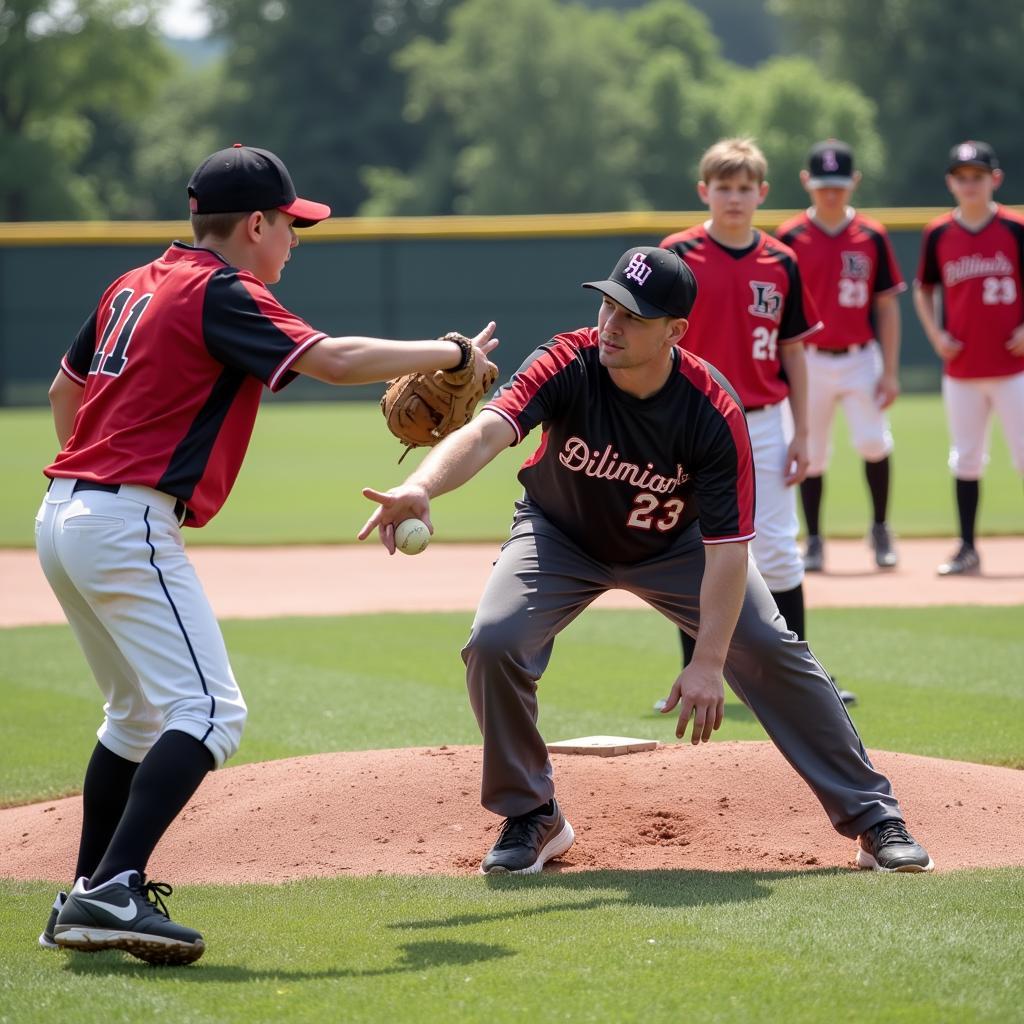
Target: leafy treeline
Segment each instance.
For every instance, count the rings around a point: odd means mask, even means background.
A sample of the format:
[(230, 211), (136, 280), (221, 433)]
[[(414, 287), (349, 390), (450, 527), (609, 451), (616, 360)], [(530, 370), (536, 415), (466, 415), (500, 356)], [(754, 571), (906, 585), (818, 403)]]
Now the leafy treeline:
[(832, 134), (852, 142), (866, 179), (859, 198), (865, 205), (946, 203), (941, 170), (949, 144), (971, 135), (992, 141), (1010, 172), (1002, 197), (1011, 202), (1024, 198), (1024, 143), (1014, 115), (1024, 88), (1024, 63), (1018, 55), (1024, 20), (1021, 4), (971, 6), (955, 0), (893, 0), (856, 4), (841, 0), (730, 0), (713, 6), (715, 20), (736, 58), (780, 51), (750, 67), (726, 59), (701, 0), (570, 3), (548, 0), (208, 0), (221, 56), (198, 69), (173, 53), (155, 30), (156, 0), (0, 0), (0, 220), (182, 217), (187, 173), (210, 150), (237, 140), (274, 149), (285, 157), (305, 191), (331, 203), (337, 214), (526, 213), (695, 208), (696, 159), (707, 144), (724, 135), (753, 134), (769, 155), (773, 206), (796, 207), (805, 199), (796, 178), (809, 143)]

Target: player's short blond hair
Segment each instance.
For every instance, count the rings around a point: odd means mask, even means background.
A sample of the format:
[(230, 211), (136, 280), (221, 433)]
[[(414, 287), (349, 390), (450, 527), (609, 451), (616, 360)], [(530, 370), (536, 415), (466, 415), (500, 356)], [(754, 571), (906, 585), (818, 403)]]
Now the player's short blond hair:
[(742, 173), (762, 185), (767, 175), (767, 162), (763, 153), (752, 138), (744, 137), (722, 139), (713, 145), (703, 154), (699, 166), (699, 179), (707, 184), (717, 178), (728, 178)]

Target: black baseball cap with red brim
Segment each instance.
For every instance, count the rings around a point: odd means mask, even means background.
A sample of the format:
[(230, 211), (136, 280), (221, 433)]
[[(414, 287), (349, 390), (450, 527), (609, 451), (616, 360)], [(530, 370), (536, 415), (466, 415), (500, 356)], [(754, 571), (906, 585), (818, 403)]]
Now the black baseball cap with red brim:
[(621, 255), (608, 280), (583, 283), (582, 287), (597, 290), (614, 300), (636, 315), (646, 319), (654, 319), (662, 317), (685, 318), (689, 316), (697, 296), (697, 282), (690, 268), (675, 252), (657, 247), (633, 247)]
[(194, 171), (187, 185), (190, 212), (196, 214), (230, 213), (277, 209), (294, 217), (293, 226), (299, 228), (312, 226), (330, 216), (330, 206), (298, 197), (290, 175), (283, 162), (271, 151), (237, 144), (208, 156)]

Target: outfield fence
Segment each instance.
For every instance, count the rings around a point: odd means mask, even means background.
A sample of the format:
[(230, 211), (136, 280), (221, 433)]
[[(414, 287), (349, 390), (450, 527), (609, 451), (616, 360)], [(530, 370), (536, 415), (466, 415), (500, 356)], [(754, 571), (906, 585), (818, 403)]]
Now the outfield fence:
[[(501, 375), (507, 376), (536, 345), (554, 333), (594, 322), (596, 300), (579, 286), (581, 281), (606, 275), (621, 251), (635, 244), (656, 244), (668, 233), (703, 221), (705, 211), (521, 216), (331, 219), (300, 235), (302, 243), (275, 291), (285, 304), (328, 333), (408, 338), (438, 335), (455, 328), (472, 334), (490, 318), (499, 323)], [(0, 405), (42, 404), (61, 356), (108, 283), (125, 270), (153, 259), (174, 239), (191, 239), (188, 221), (174, 222), (45, 222), (0, 224)], [(901, 297), (903, 318), (902, 381), (906, 391), (936, 391), (940, 378), (939, 364), (919, 326), (907, 293)], [(922, 226), (943, 210), (918, 208), (864, 210), (890, 229), (896, 257), (909, 283), (915, 273)], [(304, 378), (282, 393), (292, 399), (366, 398), (379, 392), (379, 387), (335, 389)], [(771, 231), (796, 211), (761, 211), (757, 225)]]

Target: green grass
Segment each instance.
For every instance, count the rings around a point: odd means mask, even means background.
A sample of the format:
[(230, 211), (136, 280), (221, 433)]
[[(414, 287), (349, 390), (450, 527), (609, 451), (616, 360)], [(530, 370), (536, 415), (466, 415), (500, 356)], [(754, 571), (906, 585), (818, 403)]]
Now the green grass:
[[(276, 403), (270, 400), (262, 410), (245, 465), (227, 505), (209, 527), (187, 533), (189, 542), (218, 544), (351, 542), (372, 507), (360, 494), (362, 486), (387, 487), (401, 481), (423, 455), (416, 451), (399, 468), (400, 445), (385, 429), (376, 403)], [(936, 395), (905, 395), (891, 411), (897, 450), (893, 458), (892, 524), (902, 536), (949, 535), (956, 529), (952, 486), (946, 463), (948, 440), (941, 400)], [(0, 546), (31, 546), (32, 519), (41, 497), (42, 469), (55, 455), (55, 442), (48, 412), (40, 409), (0, 410), (0, 478), (4, 479), (5, 500), (0, 507)], [(532, 436), (520, 448), (507, 450), (466, 487), (435, 502), (436, 538), (462, 541), (500, 538), (506, 534), (514, 499), (521, 491), (514, 474), (537, 444)], [(869, 520), (862, 466), (846, 440), (845, 421), (838, 417), (834, 464), (827, 477), (823, 524), (827, 535), (861, 536)], [(993, 430), (992, 460), (983, 485), (979, 526), (982, 533), (1010, 534), (1024, 531), (1024, 499), (999, 428)]]
[[(467, 699), (459, 650), (467, 635), (472, 615), (462, 613), (227, 622), (224, 629), (233, 665), (250, 707), (250, 720), (236, 764), (325, 751), (480, 742)], [(1020, 607), (959, 608), (817, 610), (809, 622), (815, 651), (842, 684), (861, 697), (853, 715), (868, 747), (1024, 767), (1024, 692), (1019, 685)], [(580, 617), (559, 637), (550, 669), (541, 684), (541, 727), (549, 738), (586, 734), (648, 735), (673, 742), (674, 720), (653, 712), (653, 700), (666, 694), (677, 670), (678, 646), (673, 628), (654, 612), (594, 610)], [(6, 712), (0, 719), (0, 805), (76, 792), (101, 717), (99, 695), (67, 627), (34, 627), (3, 631), (4, 658), (0, 673)], [(764, 739), (762, 727), (730, 693), (720, 740)]]
[(216, 1022), (507, 1022), (517, 1021), (622, 1022), (698, 1021), (741, 1022), (1000, 1022), (1020, 1020), (1024, 989), (1019, 870), (992, 870), (939, 876), (883, 876), (834, 871), (789, 873), (603, 872), (507, 879), (391, 878), (336, 879), (271, 887), (182, 887), (172, 901), (186, 919), (202, 923), (210, 950), (195, 968), (159, 970), (117, 954), (67, 955), (33, 949), (38, 922), (53, 893), (41, 884), (0, 882), (0, 1022), (52, 1024), (54, 1020)]
[[(432, 877), (335, 878), (273, 886), (178, 886), (171, 913), (203, 930), (210, 950), (193, 969), (155, 969), (120, 954), (72, 955), (39, 951), (34, 944), (54, 894), (51, 885), (0, 880), (0, 1024), (172, 1020), (179, 1024), (370, 1022), (654, 1022), (687, 1019), (715, 1022), (1002, 1022), (1022, 1019), (1022, 869), (1003, 869), (924, 876), (882, 876), (837, 870), (794, 872), (608, 871), (499, 879)], [(226, 622), (225, 634), (252, 713), (238, 762), (333, 750), (480, 741), (467, 701), (458, 650), (469, 629), (469, 614)], [(1024, 694), (1019, 685), (1019, 607), (814, 611), (810, 625), (818, 655), (862, 701), (852, 712), (868, 746), (1018, 766), (1024, 745)], [(66, 627), (35, 627), (1, 631), (0, 804), (77, 791), (100, 712), (96, 688)], [(650, 709), (675, 674), (677, 650), (672, 628), (653, 612), (596, 610), (585, 614), (561, 635), (540, 694), (546, 735), (604, 732), (650, 735), (672, 742), (672, 722)], [(762, 739), (762, 729), (733, 697), (719, 739)]]

